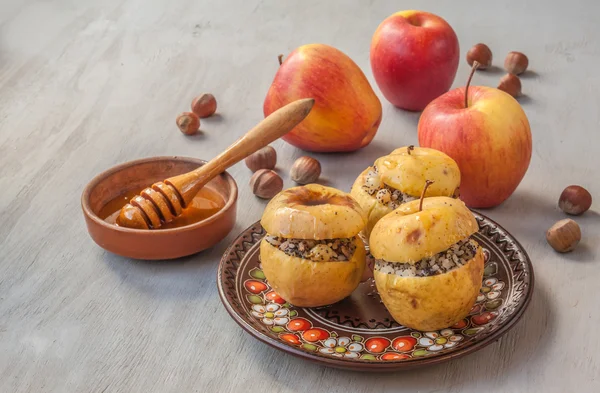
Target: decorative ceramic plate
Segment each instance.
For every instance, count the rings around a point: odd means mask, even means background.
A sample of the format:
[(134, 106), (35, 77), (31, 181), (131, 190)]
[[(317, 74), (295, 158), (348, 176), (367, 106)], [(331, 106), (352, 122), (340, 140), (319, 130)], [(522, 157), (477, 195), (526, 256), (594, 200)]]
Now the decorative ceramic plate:
[(485, 267), (481, 291), (468, 317), (451, 327), (438, 331), (421, 332), (401, 326), (393, 320), (381, 302), (373, 280), (361, 283), (351, 296), (334, 305), (316, 308), (302, 308), (291, 305), (272, 291), (261, 269), (259, 257), (259, 244), (265, 233), (258, 222), (243, 232), (228, 249), (221, 260), (218, 272), (218, 286), (221, 299), (228, 312), (241, 327), (260, 340), (278, 349), (309, 360), (333, 367), (371, 371), (406, 369), (441, 362), (473, 352), (496, 340), (516, 323), (527, 307), (532, 294), (534, 278), (531, 262), (522, 247), (507, 231), (485, 216), (474, 212), (481, 230), (473, 236), (484, 249)]

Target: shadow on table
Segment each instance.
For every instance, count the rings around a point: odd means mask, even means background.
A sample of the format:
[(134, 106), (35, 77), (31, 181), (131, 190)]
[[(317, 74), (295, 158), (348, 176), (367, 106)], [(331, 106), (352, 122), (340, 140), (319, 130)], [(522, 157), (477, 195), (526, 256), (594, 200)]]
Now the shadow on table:
[(503, 68), (495, 65), (492, 65), (487, 68), (488, 69), (482, 70), (478, 70), (478, 72), (487, 73), (485, 74), (500, 75), (505, 74), (506, 72)]
[(545, 242), (545, 232), (553, 223), (565, 217), (564, 213), (559, 210), (557, 206), (557, 201), (548, 197), (545, 193), (541, 192), (538, 194), (525, 190), (518, 190), (503, 203), (495, 208), (487, 209), (474, 209), (485, 215), (490, 217), (507, 230), (521, 243), (530, 242), (532, 243)]
[(525, 72), (518, 76), (522, 79), (536, 79), (540, 78), (540, 74), (533, 70), (526, 70)]
[(585, 263), (598, 261), (599, 257), (595, 252), (595, 248), (593, 248), (589, 243), (588, 244), (584, 238), (581, 243), (577, 247), (576, 249), (571, 252), (566, 253), (561, 255), (562, 257), (571, 261), (578, 262), (585, 262)]
[[(405, 120), (409, 123), (414, 125), (414, 130), (416, 135), (417, 128), (420, 118), (422, 111), (410, 111), (399, 108), (394, 106), (390, 104), (392, 107), (394, 112), (401, 116)], [(403, 146), (401, 145), (400, 145), (396, 147)]]
[(385, 373), (371, 373), (337, 370), (314, 364), (277, 351), (265, 345), (256, 345), (257, 350), (252, 353), (253, 359), (262, 359), (266, 361), (253, 361), (254, 367), (260, 368), (259, 372), (264, 377), (271, 376), (272, 381), (262, 381), (276, 390), (276, 385), (282, 385), (291, 390), (302, 390), (302, 386), (307, 383), (306, 379), (292, 377), (304, 374), (324, 389), (339, 389), (339, 381), (345, 381), (357, 391), (376, 391), (391, 390), (439, 392), (460, 392), (478, 387), (484, 387), (500, 378), (503, 380), (511, 378), (511, 374), (529, 373), (527, 365), (540, 364), (542, 359), (546, 357), (548, 352), (548, 344), (553, 342), (555, 315), (547, 288), (539, 283), (534, 285), (534, 293), (530, 304), (519, 322), (503, 337), (478, 352), (441, 364), (413, 370)]
[(580, 225), (582, 233), (582, 237), (581, 241), (573, 251), (567, 253), (561, 254), (561, 257), (576, 262), (587, 262), (585, 263), (600, 261), (600, 255), (597, 254), (599, 249), (597, 244), (593, 244), (594, 239), (598, 239), (597, 234), (590, 236), (587, 228), (592, 228), (592, 225), (600, 225), (600, 213), (590, 210), (579, 216), (567, 216), (575, 221)]
[(213, 247), (196, 254), (172, 260), (160, 260), (152, 261), (131, 259), (106, 252), (101, 256), (111, 271), (120, 277), (124, 284), (133, 287), (142, 292), (159, 297), (168, 296), (182, 298), (210, 297), (217, 296), (216, 275), (218, 263), (209, 262), (215, 260), (219, 261), (225, 250), (244, 228), (237, 223), (226, 238)]
[[(498, 207), (491, 209), (482, 209), (478, 210), (496, 221), (507, 230), (528, 249), (537, 245), (550, 248), (546, 241), (546, 231), (557, 221), (568, 218), (575, 220), (581, 227), (584, 234), (587, 227), (600, 223), (600, 214), (591, 210), (580, 216), (570, 216), (562, 212), (558, 207), (556, 199), (550, 199), (543, 191), (538, 194), (523, 190), (517, 190), (510, 198)], [(592, 262), (598, 259), (597, 251), (583, 234), (582, 241), (574, 251), (560, 255), (566, 259), (573, 261), (586, 262)]]
[(518, 102), (522, 105), (526, 105), (531, 103), (534, 101), (532, 97), (526, 94), (521, 94), (518, 98)]
[(224, 122), (225, 118), (221, 113), (217, 112), (212, 115), (208, 117), (204, 118), (201, 119), (201, 122), (203, 122), (207, 124), (213, 124), (220, 123)]

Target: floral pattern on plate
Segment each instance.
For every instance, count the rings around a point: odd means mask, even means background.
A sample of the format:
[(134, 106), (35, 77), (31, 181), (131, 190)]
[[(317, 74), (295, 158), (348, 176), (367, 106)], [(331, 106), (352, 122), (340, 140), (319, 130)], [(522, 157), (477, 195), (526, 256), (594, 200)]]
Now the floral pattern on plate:
[(373, 370), (407, 368), (446, 360), (474, 351), (494, 341), (518, 320), (528, 305), (533, 284), (533, 270), (526, 253), (514, 238), (498, 225), (482, 215), (475, 213), (481, 229), (474, 236), (484, 249), (484, 275), (480, 292), (468, 316), (451, 327), (437, 331), (419, 332), (395, 323), (381, 303), (373, 282), (361, 284), (352, 296), (339, 303), (321, 308), (304, 308), (292, 306), (271, 289), (261, 268), (258, 245), (265, 234), (264, 229), (257, 223), (245, 231), (226, 252), (219, 267), (218, 282), (220, 296), (229, 313), (249, 333), (281, 350), (327, 365), (350, 369)]

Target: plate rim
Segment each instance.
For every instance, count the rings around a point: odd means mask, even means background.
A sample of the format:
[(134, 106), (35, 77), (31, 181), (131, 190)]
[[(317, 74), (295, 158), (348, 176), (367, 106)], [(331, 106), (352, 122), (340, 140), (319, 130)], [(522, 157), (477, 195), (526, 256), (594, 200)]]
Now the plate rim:
[(535, 284), (535, 275), (532, 262), (527, 252), (520, 242), (508, 231), (494, 220), (476, 210), (470, 209), (477, 215), (488, 221), (509, 235), (520, 250), (529, 269), (530, 280), (524, 301), (519, 308), (507, 322), (494, 332), (488, 335), (481, 340), (463, 349), (433, 357), (425, 357), (408, 361), (404, 360), (380, 362), (368, 361), (363, 362), (317, 356), (288, 345), (272, 338), (255, 328), (233, 309), (233, 307), (227, 299), (222, 283), (223, 271), (225, 267), (225, 261), (229, 256), (233, 248), (249, 229), (260, 224), (260, 220), (255, 222), (242, 231), (228, 246), (220, 260), (217, 272), (217, 286), (220, 300), (231, 317), (244, 331), (260, 341), (276, 349), (311, 362), (339, 369), (378, 372), (407, 370), (445, 362), (465, 356), (480, 350), (501, 338), (518, 323), (529, 306), (532, 298)]

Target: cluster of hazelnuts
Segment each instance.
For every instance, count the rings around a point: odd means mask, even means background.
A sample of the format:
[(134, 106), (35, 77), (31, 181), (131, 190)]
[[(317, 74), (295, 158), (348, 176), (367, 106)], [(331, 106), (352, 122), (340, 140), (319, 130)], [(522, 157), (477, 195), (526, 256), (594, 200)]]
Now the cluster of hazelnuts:
[[(527, 56), (520, 52), (512, 51), (505, 57), (504, 67), (507, 72), (507, 74), (501, 78), (500, 82), (497, 88), (507, 93), (516, 98), (521, 94), (521, 82), (518, 76), (527, 70), (529, 63)], [(478, 43), (469, 50), (467, 54), (467, 62), (471, 67), (476, 60), (479, 64), (478, 69), (484, 70), (490, 67), (492, 63), (492, 53), (489, 47), (482, 43)]]
[(206, 118), (211, 116), (216, 112), (217, 104), (215, 97), (211, 94), (206, 93), (197, 97), (192, 101), (191, 108), (192, 112), (183, 112), (178, 115), (176, 119), (176, 123), (181, 132), (187, 135), (194, 135), (200, 130), (200, 118)]
[[(549, 244), (557, 251), (562, 253), (572, 251), (578, 244), (581, 238), (581, 230), (577, 222), (571, 219), (563, 219), (554, 224), (546, 233), (546, 238)], [(567, 214), (577, 216), (583, 214), (591, 207), (592, 201), (592, 196), (585, 188), (575, 185), (571, 185), (564, 189), (559, 198), (559, 208)]]
[[(246, 166), (254, 173), (250, 181), (250, 186), (254, 195), (264, 199), (270, 199), (283, 190), (283, 179), (273, 170), (276, 166), (277, 156), (275, 149), (270, 146), (266, 146), (252, 154), (245, 159)], [(308, 184), (317, 181), (321, 173), (321, 165), (319, 161), (309, 156), (302, 156), (295, 161), (290, 170), (290, 178), (295, 182), (299, 184)]]

